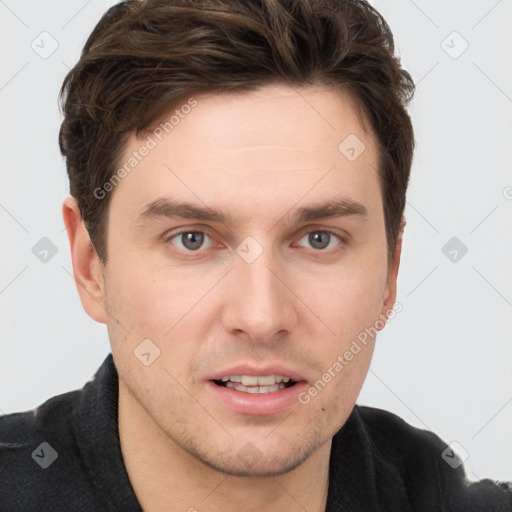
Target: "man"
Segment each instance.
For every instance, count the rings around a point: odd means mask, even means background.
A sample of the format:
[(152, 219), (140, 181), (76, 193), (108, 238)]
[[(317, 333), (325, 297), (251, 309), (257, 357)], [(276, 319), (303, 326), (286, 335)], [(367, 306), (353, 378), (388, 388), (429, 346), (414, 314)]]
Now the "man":
[(392, 35), (383, 19), (364, 1), (312, 0), (125, 1), (111, 8), (98, 23), (62, 87), (64, 117), (59, 142), (67, 164), (71, 194), (63, 206), (77, 288), (84, 308), (93, 319), (107, 325), (112, 352), (85, 388), (52, 398), (34, 410), (0, 417), (0, 510), (249, 511), (512, 510), (511, 487), (486, 480), (469, 484), (461, 464), (448, 465), (441, 456), (448, 446), (434, 434), (411, 427), (389, 412), (355, 405), (372, 357), (376, 334), (394, 312), (404, 223), (403, 214), (414, 145), (412, 126), (405, 109), (415, 86), (394, 55)]

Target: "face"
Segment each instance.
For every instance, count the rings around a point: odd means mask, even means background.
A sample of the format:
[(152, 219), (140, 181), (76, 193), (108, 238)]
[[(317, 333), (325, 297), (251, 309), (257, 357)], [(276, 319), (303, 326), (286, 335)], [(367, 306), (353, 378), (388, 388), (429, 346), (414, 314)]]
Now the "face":
[[(275, 475), (294, 469), (326, 443), (341, 428), (353, 408), (371, 361), (374, 339), (368, 336), (364, 345), (359, 334), (377, 324), (379, 330), (395, 299), (396, 265), (388, 265), (384, 216), (377, 172), (378, 157), (374, 135), (364, 129), (354, 101), (347, 93), (316, 87), (295, 89), (274, 85), (250, 93), (196, 96), (197, 104), (180, 117), (168, 134), (150, 135), (155, 144), (114, 188), (108, 220), (108, 261), (103, 271), (102, 292), (110, 341), (122, 388), (130, 392), (141, 411), (157, 425), (171, 443), (209, 466), (233, 475)], [(148, 141), (131, 136), (121, 166)], [(218, 215), (200, 215), (192, 208), (175, 208), (180, 202)]]

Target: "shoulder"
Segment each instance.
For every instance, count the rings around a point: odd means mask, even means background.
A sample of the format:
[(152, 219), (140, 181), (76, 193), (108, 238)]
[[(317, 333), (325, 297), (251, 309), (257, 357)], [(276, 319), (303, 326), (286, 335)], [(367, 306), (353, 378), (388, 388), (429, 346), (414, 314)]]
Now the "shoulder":
[(2, 460), (30, 447), (37, 448), (36, 441), (43, 442), (45, 437), (50, 438), (59, 437), (64, 444), (69, 440), (65, 434), (69, 432), (74, 410), (80, 398), (80, 391), (71, 391), (51, 398), (35, 408), (30, 410), (8, 414), (0, 416), (0, 456)]
[[(0, 416), (0, 510), (45, 510), (44, 502), (50, 495), (60, 493), (65, 499), (66, 489), (72, 489), (79, 471), (80, 459), (77, 446), (74, 439), (72, 426), (75, 416), (74, 412), (81, 398), (81, 390), (75, 390), (52, 397), (34, 409)], [(53, 464), (59, 459), (59, 464)]]
[(408, 457), (412, 456), (417, 458), (440, 448), (446, 446), (443, 442), (437, 435), (430, 431), (417, 428), (409, 424), (400, 417), (388, 411), (376, 408), (364, 406), (356, 406), (359, 415), (364, 425), (374, 444), (385, 454), (392, 457), (403, 456)]
[(8, 414), (0, 416), (0, 452), (4, 452), (3, 442), (22, 442), (34, 436), (37, 431), (41, 429), (49, 429), (56, 428), (60, 430), (70, 421), (70, 414), (78, 402), (80, 397), (80, 390), (75, 390), (52, 397), (33, 409)]
[(362, 406), (355, 407), (367, 433), (376, 458), (389, 468), (399, 474), (411, 500), (418, 499), (431, 500), (433, 495), (437, 494), (439, 502), (447, 506), (447, 510), (484, 511), (489, 512), (512, 511), (512, 482), (499, 482), (488, 479), (472, 482), (467, 478), (460, 454), (433, 432), (412, 426), (398, 416), (385, 410)]

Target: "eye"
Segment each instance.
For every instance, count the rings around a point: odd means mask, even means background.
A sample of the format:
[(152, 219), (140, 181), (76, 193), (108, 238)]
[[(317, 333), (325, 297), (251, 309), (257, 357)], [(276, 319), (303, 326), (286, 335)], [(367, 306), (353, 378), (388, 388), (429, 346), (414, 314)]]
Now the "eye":
[(321, 251), (332, 248), (335, 244), (331, 245), (334, 236), (338, 241), (344, 242), (343, 238), (333, 232), (326, 230), (314, 230), (316, 231), (311, 231), (303, 235), (299, 241), (306, 239), (309, 244), (315, 249)]
[[(165, 239), (166, 243), (170, 242), (186, 253), (198, 253), (202, 249), (206, 249), (212, 246), (212, 236), (203, 231), (188, 230), (190, 231), (183, 231), (173, 234)], [(306, 239), (310, 246), (317, 251), (324, 251), (333, 247), (340, 242), (346, 242), (345, 238), (329, 230), (314, 230), (306, 233), (299, 239), (299, 244), (302, 240)], [(206, 239), (210, 239), (210, 243), (205, 246)]]
[(179, 248), (185, 251), (196, 252), (202, 247), (206, 237), (210, 239), (212, 238), (209, 235), (202, 231), (182, 231), (184, 232), (177, 233), (169, 237), (166, 241), (171, 242), (174, 238), (181, 242), (181, 246), (177, 244)]

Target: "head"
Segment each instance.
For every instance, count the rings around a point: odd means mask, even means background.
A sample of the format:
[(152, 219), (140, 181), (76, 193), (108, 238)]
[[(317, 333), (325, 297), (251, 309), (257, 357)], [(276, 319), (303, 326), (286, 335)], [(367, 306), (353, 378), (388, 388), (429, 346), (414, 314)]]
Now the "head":
[[(64, 117), (58, 142), (67, 164), (71, 196), (63, 205), (81, 301), (89, 316), (106, 324), (121, 385), (174, 445), (210, 466), (232, 474), (279, 474), (297, 466), (333, 437), (352, 410), (369, 367), (376, 331), (383, 328), (395, 302), (405, 200), (414, 144), (411, 122), (405, 109), (415, 86), (394, 55), (393, 38), (384, 20), (365, 1), (303, 0), (124, 1), (107, 11), (87, 41), (78, 64), (67, 75), (61, 91)], [(225, 403), (219, 376), (258, 371), (295, 375), (293, 404), (249, 407)], [(249, 444), (258, 451), (249, 465), (243, 455)], [(372, 332), (362, 343), (362, 332)]]

